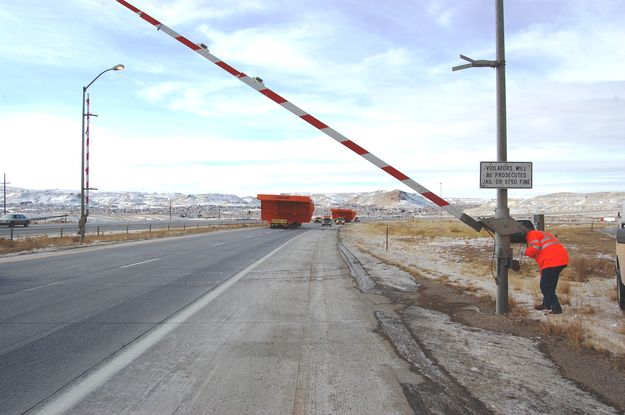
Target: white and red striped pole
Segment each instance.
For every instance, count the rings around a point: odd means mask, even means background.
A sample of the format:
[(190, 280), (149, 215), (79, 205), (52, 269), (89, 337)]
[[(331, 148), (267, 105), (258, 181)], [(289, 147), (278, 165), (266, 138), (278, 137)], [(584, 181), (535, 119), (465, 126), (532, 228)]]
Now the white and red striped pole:
[(85, 134), (86, 138), (86, 144), (85, 167), (85, 180), (86, 182), (84, 192), (85, 190), (85, 203), (87, 215), (88, 215), (89, 209), (89, 155), (90, 133), (90, 115), (91, 117), (90, 108), (90, 103), (89, 94), (87, 94), (86, 105), (87, 103), (87, 108), (86, 119), (87, 117)]
[(259, 92), (343, 145), (414, 190), (461, 221), (477, 231), (482, 230), (482, 224), (421, 185), (406, 175), (361, 147), (357, 144), (284, 98), (265, 86), (261, 79), (250, 77), (234, 68), (210, 53), (204, 45), (194, 43), (139, 9), (124, 0), (115, 0), (137, 14), (144, 20), (153, 25), (156, 29), (164, 32), (218, 66), (252, 88)]

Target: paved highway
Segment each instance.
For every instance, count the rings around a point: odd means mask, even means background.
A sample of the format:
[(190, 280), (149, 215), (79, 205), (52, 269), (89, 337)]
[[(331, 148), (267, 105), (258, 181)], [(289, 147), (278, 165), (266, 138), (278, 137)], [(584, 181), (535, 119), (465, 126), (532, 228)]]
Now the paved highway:
[(418, 383), (409, 367), (375, 331), (377, 324), (370, 302), (364, 301), (336, 248), (336, 230), (310, 226), (295, 230), (251, 229), (131, 243), (119, 245), (0, 259), (0, 406), (3, 414), (40, 413), (110, 414), (133, 413), (158, 414), (233, 413), (413, 413), (400, 386), (404, 382)]
[(163, 239), (97, 248), (88, 248), (52, 254), (34, 255), (0, 260), (0, 408), (4, 414), (22, 413), (154, 327), (220, 283), (301, 232), (273, 231), (264, 228), (242, 231), (224, 232), (180, 238)]

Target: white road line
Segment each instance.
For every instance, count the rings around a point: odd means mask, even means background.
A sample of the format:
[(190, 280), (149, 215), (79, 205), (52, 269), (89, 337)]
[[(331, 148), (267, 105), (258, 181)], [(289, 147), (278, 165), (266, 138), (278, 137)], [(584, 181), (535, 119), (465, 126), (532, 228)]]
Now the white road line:
[(160, 257), (156, 257), (158, 258), (155, 258), (147, 260), (134, 263), (122, 266), (120, 266), (120, 269), (125, 268), (131, 267), (147, 263), (155, 261), (160, 259)]
[(103, 364), (92, 373), (77, 381), (64, 392), (59, 392), (59, 395), (35, 413), (40, 414), (61, 414), (67, 411), (78, 403), (139, 357), (180, 325), (185, 322), (255, 268), (279, 251), (288, 244), (306, 234), (302, 233), (286, 242), (264, 256), (198, 299), (158, 326), (143, 337), (125, 348), (118, 354)]
[(225, 244), (225, 242), (221, 242), (219, 243), (217, 243), (210, 246), (213, 247)]
[(13, 294), (17, 293), (21, 293), (33, 291), (39, 289), (56, 285), (62, 284), (65, 281), (56, 281), (58, 282), (54, 282), (42, 285), (29, 288), (12, 293)]

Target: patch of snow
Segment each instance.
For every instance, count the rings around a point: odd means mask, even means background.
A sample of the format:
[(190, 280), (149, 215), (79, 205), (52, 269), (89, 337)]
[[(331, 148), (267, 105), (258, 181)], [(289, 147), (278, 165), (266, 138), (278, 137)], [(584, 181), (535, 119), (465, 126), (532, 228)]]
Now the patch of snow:
[(515, 414), (540, 413), (550, 413), (554, 410), (564, 413), (617, 414), (614, 409), (600, 402), (591, 395), (560, 375), (557, 367), (539, 350), (535, 341), (526, 338), (469, 327), (451, 321), (447, 315), (435, 311), (413, 306), (404, 312), (412, 332), (417, 334), (419, 340), (439, 364), (445, 367), (446, 371), (496, 413)]

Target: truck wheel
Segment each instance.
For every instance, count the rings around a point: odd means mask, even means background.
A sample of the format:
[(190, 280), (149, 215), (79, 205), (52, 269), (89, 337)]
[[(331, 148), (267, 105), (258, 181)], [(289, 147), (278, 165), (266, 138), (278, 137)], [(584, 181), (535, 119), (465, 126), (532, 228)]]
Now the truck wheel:
[(15, 224), (14, 222), (10, 222), (8, 226), (12, 228), (13, 226), (14, 228)]
[(616, 270), (617, 296), (619, 307), (623, 310), (625, 310), (625, 285), (621, 280), (621, 272), (619, 264), (617, 262)]
[(26, 222), (24, 223), (24, 227), (26, 227), (30, 224), (27, 222)]

